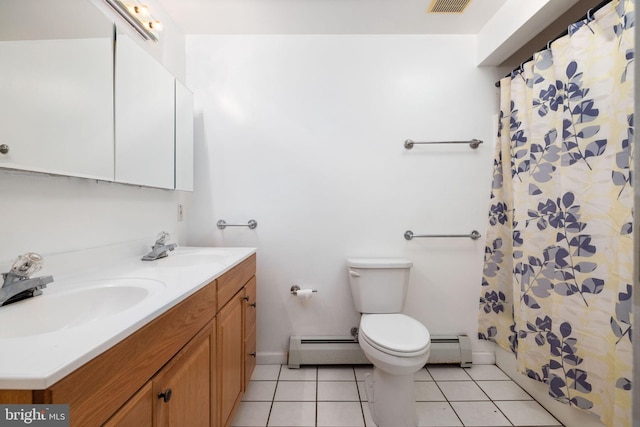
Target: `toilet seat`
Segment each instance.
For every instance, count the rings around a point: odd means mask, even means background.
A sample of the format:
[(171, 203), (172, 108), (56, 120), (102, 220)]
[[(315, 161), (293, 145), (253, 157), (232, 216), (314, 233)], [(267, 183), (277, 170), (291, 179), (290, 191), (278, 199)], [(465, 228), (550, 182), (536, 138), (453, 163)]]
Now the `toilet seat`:
[(359, 334), (359, 339), (363, 339), (374, 348), (384, 353), (395, 356), (402, 357), (413, 357), (423, 355), (429, 350), (430, 342), (430, 335), (426, 327), (416, 320), (410, 317), (400, 313), (393, 313), (391, 314), (363, 314), (361, 318)]

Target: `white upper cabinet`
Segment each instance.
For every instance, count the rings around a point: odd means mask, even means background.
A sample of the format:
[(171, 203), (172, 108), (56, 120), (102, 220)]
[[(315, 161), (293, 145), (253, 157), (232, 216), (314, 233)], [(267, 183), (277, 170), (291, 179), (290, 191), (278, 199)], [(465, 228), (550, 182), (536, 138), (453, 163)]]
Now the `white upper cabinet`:
[(90, 2), (83, 0), (57, 0), (53, 2), (30, 0), (1, 0), (0, 5), (0, 146), (0, 167), (107, 180), (114, 179), (113, 122), (113, 23)]
[(119, 33), (116, 38), (115, 73), (115, 182), (170, 189), (175, 189), (174, 165), (174, 77), (146, 51), (129, 37)]
[(114, 23), (90, 0), (0, 0), (0, 168), (14, 169), (103, 180), (143, 186), (189, 191), (193, 190), (193, 94), (134, 40), (123, 33), (114, 37)]
[(175, 83), (175, 190), (193, 191), (193, 139), (194, 135), (193, 128), (193, 94), (180, 81), (176, 80)]

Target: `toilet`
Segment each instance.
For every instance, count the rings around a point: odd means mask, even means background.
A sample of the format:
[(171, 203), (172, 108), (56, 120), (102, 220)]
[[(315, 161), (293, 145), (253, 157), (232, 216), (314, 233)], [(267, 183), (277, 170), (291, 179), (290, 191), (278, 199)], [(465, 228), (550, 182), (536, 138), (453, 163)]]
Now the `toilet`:
[(428, 329), (418, 321), (402, 313), (407, 293), (411, 261), (404, 259), (367, 258), (369, 259), (347, 259), (350, 285), (356, 310), (362, 313), (358, 333), (358, 341), (366, 357), (373, 365), (373, 376), (369, 375), (365, 378), (365, 387), (371, 413), (378, 427), (416, 427), (417, 423), (413, 375), (425, 365), (429, 357), (430, 345), (430, 337)]

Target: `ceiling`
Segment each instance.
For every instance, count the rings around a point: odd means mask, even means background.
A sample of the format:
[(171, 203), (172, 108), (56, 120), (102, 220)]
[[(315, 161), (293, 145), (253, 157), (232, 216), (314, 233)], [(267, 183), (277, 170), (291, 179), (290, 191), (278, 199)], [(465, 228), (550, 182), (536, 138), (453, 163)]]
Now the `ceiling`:
[(431, 14), (425, 13), (431, 0), (157, 0), (175, 23), (186, 34), (476, 34), (507, 0), (472, 0), (463, 14)]

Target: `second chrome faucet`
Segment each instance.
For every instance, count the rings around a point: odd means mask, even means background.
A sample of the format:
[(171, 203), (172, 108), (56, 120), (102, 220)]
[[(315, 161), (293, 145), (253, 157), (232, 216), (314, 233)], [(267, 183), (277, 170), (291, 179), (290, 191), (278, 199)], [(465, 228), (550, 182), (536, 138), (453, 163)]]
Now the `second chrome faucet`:
[(174, 243), (169, 244), (165, 244), (169, 237), (169, 233), (162, 231), (164, 232), (159, 233), (157, 238), (154, 244), (151, 248), (152, 250), (147, 254), (142, 257), (142, 261), (150, 261), (159, 259), (167, 256), (169, 251), (173, 251), (178, 245)]

